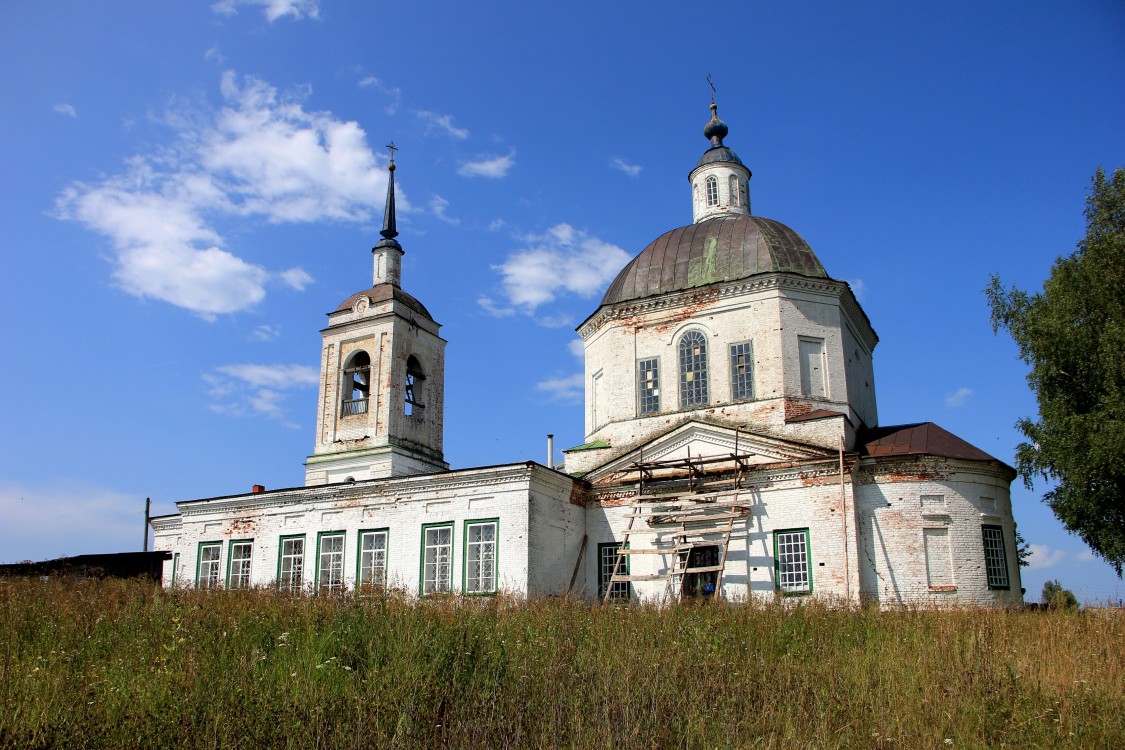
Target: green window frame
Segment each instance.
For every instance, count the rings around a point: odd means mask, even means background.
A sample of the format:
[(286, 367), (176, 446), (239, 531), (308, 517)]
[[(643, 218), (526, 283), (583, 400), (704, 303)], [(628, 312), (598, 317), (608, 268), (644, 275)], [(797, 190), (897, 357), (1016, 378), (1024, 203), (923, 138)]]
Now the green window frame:
[(299, 591), (303, 589), (304, 579), (305, 534), (284, 535), (279, 538), (278, 553), (277, 582), (279, 589), (283, 591)]
[(318, 590), (322, 592), (329, 592), (342, 591), (344, 587), (344, 568), (345, 532), (341, 530), (320, 532), (317, 536), (317, 553), (314, 577)]
[(813, 581), (811, 555), (811, 540), (808, 528), (775, 530), (773, 535), (774, 544), (775, 588), (784, 595), (800, 595), (813, 593)]
[[(598, 555), (597, 559), (598, 569), (598, 596), (600, 600), (605, 598), (607, 586), (609, 586), (618, 555), (617, 551), (623, 546), (620, 542), (609, 542), (607, 543), (599, 543), (597, 547)], [(619, 581), (612, 584), (613, 589), (610, 599), (615, 600), (627, 600), (631, 598), (630, 585), (628, 581)], [(621, 574), (628, 575), (630, 559), (628, 555), (623, 555)]]
[(690, 330), (681, 337), (678, 345), (680, 372), (680, 409), (709, 404), (708, 377), (708, 346), (706, 338), (703, 333), (697, 330)]
[(240, 540), (231, 540), (228, 546), (226, 583), (228, 589), (242, 589), (249, 588), (251, 584), (251, 570), (253, 550), (253, 539), (242, 539)]
[(450, 521), (422, 525), (421, 538), (419, 592), (421, 596), (440, 593), (450, 593), (452, 583), (453, 553), (453, 543), (454, 523)]
[(196, 587), (200, 589), (216, 589), (221, 587), (221, 559), (222, 541), (217, 541), (199, 542), (197, 550)]
[(752, 342), (743, 342), (730, 345), (731, 387), (731, 400), (754, 400), (753, 375), (754, 370)]
[(498, 590), (498, 518), (465, 520), (463, 542), (462, 593), (475, 595), (492, 594)]
[(177, 552), (173, 554), (172, 563), (172, 567), (170, 583), (170, 587), (174, 588), (177, 583), (177, 577), (180, 559), (180, 553)]
[(995, 525), (982, 525), (982, 539), (988, 587), (991, 590), (1010, 590), (1010, 584), (1003, 527)]
[(377, 529), (361, 529), (358, 534), (356, 582), (357, 590), (364, 588), (385, 588), (387, 581), (387, 563), (389, 552), (389, 529), (384, 527)]
[(638, 413), (642, 415), (655, 414), (660, 412), (660, 389), (659, 358), (647, 358), (638, 361)]

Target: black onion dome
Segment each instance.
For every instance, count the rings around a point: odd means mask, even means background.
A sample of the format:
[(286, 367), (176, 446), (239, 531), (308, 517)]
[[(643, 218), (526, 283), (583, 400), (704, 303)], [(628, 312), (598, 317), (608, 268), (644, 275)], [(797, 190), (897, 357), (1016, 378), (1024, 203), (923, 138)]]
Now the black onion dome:
[(710, 163), (719, 162), (732, 162), (743, 166), (743, 163), (734, 151), (728, 147), (722, 146), (707, 149), (697, 163), (696, 168)]
[(607, 289), (601, 304), (606, 305), (700, 287), (714, 283), (736, 281), (762, 273), (783, 272), (828, 279), (828, 274), (811, 248), (799, 234), (784, 224), (767, 218), (745, 215), (719, 217), (671, 230), (652, 242), (621, 271)]

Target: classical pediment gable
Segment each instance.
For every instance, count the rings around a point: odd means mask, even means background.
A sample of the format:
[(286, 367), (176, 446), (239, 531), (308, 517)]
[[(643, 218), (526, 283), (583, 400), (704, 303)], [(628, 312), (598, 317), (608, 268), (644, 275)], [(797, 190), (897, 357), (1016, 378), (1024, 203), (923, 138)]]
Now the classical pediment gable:
[(637, 466), (654, 464), (671, 467), (681, 464), (686, 468), (689, 461), (697, 463), (701, 469), (735, 468), (740, 461), (744, 468), (785, 463), (830, 458), (836, 454), (822, 447), (779, 438), (764, 434), (692, 420), (650, 440), (627, 453), (618, 456), (587, 474), (585, 478), (594, 484), (624, 480), (630, 475), (636, 478)]

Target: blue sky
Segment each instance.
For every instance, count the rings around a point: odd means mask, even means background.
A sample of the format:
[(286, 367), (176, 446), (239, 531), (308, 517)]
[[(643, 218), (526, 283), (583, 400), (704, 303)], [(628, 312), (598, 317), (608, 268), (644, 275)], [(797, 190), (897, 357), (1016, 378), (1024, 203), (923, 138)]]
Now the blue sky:
[[(1036, 410), (1011, 341), (992, 335), (982, 290), (993, 272), (1024, 288), (1039, 288), (1056, 256), (1069, 253), (1084, 232), (1083, 201), (1093, 170), (1125, 165), (1125, 6), (1118, 2), (1020, 3), (678, 3), (378, 3), (331, 0), (226, 0), (214, 4), (75, 1), (0, 6), (0, 154), (3, 228), (0, 352), (0, 562), (140, 548), (144, 497), (162, 514), (177, 500), (301, 484), (312, 439), (320, 328), (341, 299), (368, 286), (385, 185), (386, 142), (396, 142), (404, 287), (428, 305), (447, 338), (446, 457), (455, 467), (544, 459), (545, 434), (555, 433), (560, 447), (582, 442), (581, 369), (573, 327), (591, 312), (616, 270), (657, 235), (691, 220), (687, 174), (703, 149), (711, 73), (731, 145), (751, 168), (753, 211), (800, 231), (834, 277), (850, 281), (881, 339), (875, 358), (881, 424), (933, 421), (1011, 463), (1017, 418)], [(1122, 597), (1125, 586), (1028, 491), (1013, 484), (1016, 520), (1036, 553), (1023, 579), (1031, 599), (1051, 577), (1091, 600)]]

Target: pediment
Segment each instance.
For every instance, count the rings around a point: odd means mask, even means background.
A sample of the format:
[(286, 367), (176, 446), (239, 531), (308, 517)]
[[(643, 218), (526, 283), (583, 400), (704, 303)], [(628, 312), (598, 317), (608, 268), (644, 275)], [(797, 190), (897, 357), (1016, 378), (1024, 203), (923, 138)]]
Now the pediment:
[(779, 438), (754, 432), (701, 422), (693, 421), (680, 426), (612, 460), (590, 472), (585, 478), (595, 484), (624, 478), (628, 474), (636, 475), (636, 464), (673, 463), (679, 461), (711, 459), (720, 466), (722, 459), (728, 459), (734, 466), (734, 457), (739, 455), (745, 467), (831, 457), (836, 454), (822, 447)]

